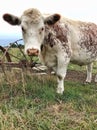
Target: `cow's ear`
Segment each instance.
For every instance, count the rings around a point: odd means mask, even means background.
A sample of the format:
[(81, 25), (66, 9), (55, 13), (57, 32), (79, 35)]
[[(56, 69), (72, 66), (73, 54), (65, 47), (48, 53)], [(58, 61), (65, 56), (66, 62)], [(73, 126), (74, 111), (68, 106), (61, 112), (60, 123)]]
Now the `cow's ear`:
[(6, 13), (6, 14), (3, 15), (3, 19), (7, 22), (12, 25), (20, 25), (21, 23), (20, 17), (19, 19), (18, 17), (11, 14)]
[(60, 20), (61, 17), (60, 14), (54, 14), (50, 16), (44, 19), (46, 20), (45, 21), (44, 20), (45, 24), (52, 25), (56, 23), (56, 22)]

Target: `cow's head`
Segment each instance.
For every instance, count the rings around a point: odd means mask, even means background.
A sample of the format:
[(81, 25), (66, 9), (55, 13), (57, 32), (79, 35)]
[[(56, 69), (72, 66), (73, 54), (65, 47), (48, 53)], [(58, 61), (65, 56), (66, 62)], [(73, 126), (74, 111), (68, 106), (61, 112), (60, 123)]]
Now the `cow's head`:
[(7, 22), (12, 25), (21, 25), (21, 26), (23, 37), (24, 42), (25, 46), (25, 53), (29, 55), (31, 54), (32, 55), (37, 55), (40, 49), (41, 44), (43, 43), (45, 31), (45, 24), (52, 25), (56, 23), (60, 18), (60, 15), (58, 14), (54, 14), (48, 17), (44, 18), (42, 14), (36, 9), (32, 9), (34, 8), (30, 9), (29, 9), (25, 11), (24, 12), (20, 18), (16, 16), (9, 14), (5, 14), (3, 15), (3, 19)]

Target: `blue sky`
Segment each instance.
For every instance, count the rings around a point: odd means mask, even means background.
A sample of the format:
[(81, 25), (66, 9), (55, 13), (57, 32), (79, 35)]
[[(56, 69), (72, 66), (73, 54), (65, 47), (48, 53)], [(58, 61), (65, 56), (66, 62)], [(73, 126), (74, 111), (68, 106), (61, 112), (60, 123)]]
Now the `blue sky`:
[(26, 9), (31, 8), (37, 8), (43, 13), (60, 13), (66, 17), (72, 19), (77, 20), (88, 21), (92, 22), (97, 23), (97, 0), (1, 0), (0, 9), (0, 35), (12, 35), (16, 34), (19, 35), (21, 34), (21, 30), (20, 27), (16, 26), (12, 26), (8, 24), (2, 20), (2, 15), (5, 13), (11, 13), (18, 16), (21, 16), (22, 12)]

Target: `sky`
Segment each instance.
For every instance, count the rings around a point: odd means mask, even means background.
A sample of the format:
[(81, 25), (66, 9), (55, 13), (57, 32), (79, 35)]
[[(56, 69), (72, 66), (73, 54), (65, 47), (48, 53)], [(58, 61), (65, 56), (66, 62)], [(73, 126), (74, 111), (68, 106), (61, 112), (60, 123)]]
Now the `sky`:
[(0, 0), (1, 1), (0, 8), (0, 36), (5, 35), (19, 35), (21, 34), (21, 30), (19, 26), (12, 26), (7, 23), (4, 20), (3, 22), (2, 15), (5, 13), (9, 13), (13, 14), (17, 16), (22, 16), (20, 15), (24, 12), (23, 11), (29, 8), (35, 8), (39, 9), (42, 13), (57, 13), (61, 14), (70, 19), (86, 21), (97, 23), (97, 0)]

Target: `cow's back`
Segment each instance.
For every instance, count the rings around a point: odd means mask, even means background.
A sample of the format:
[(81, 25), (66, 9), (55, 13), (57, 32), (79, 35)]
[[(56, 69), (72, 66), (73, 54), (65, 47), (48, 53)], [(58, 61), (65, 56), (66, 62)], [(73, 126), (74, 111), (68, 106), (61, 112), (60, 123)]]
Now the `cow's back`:
[(77, 21), (71, 21), (67, 22), (68, 24), (68, 26), (70, 33), (69, 32), (71, 42), (71, 46), (72, 52), (71, 61), (76, 64), (82, 65), (87, 64), (95, 60), (97, 56), (97, 25), (93, 23), (88, 23), (79, 21), (75, 22)]

